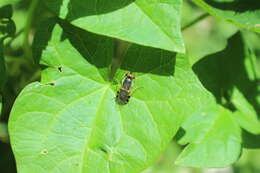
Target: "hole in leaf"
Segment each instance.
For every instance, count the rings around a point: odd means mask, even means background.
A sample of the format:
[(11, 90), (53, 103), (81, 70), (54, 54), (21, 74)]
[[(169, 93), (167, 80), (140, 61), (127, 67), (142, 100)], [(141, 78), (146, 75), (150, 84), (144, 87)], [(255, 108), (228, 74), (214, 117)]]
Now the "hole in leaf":
[(107, 154), (108, 152), (105, 148), (101, 147), (98, 148), (103, 152)]
[(43, 155), (48, 154), (48, 150), (47, 149), (43, 149), (41, 152), (41, 154), (45, 154)]
[(55, 83), (54, 82), (51, 82), (46, 84), (47, 85), (55, 86)]
[(62, 72), (63, 71), (61, 66), (59, 67), (58, 68), (59, 72)]
[(177, 133), (174, 138), (174, 140), (178, 141), (184, 136), (186, 132), (185, 131), (181, 126), (180, 128), (177, 132)]

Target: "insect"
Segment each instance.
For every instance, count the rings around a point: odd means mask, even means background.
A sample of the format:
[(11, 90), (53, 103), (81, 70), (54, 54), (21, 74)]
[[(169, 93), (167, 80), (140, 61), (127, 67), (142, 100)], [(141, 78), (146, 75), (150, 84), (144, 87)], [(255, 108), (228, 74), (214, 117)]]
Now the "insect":
[(130, 90), (133, 85), (133, 81), (135, 78), (135, 76), (129, 72), (128, 71), (125, 75), (125, 77), (123, 81), (122, 82), (122, 88), (129, 90)]
[(131, 89), (133, 86), (133, 81), (135, 78), (135, 76), (129, 72), (128, 71), (125, 75), (125, 76), (122, 82), (121, 87), (117, 92), (117, 96), (116, 97), (119, 104), (126, 104), (128, 103), (131, 96)]

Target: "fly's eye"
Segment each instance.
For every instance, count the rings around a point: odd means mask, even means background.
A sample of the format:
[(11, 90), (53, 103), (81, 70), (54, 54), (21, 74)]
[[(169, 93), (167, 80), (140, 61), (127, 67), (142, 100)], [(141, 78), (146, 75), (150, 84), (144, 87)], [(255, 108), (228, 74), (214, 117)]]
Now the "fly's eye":
[(131, 79), (135, 79), (135, 76), (129, 73), (126, 75), (126, 77)]

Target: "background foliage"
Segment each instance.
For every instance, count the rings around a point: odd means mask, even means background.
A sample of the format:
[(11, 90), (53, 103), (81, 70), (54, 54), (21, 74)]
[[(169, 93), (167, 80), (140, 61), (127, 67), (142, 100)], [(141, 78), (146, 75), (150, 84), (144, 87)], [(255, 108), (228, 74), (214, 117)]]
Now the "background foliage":
[[(135, 0), (91, 1), (87, 4), (80, 0), (44, 0), (1, 0), (0, 5), (0, 86), (0, 167), (3, 172), (49, 172), (146, 172), (207, 172), (206, 167), (226, 167), (226, 172), (254, 173), (260, 171), (259, 162), (259, 138), (260, 128), (259, 124), (260, 100), (260, 35), (260, 3), (256, 0), (187, 0), (163, 1)], [(144, 88), (137, 89), (127, 105), (119, 105), (114, 101), (115, 93), (125, 71), (132, 71), (137, 76), (135, 86)]]

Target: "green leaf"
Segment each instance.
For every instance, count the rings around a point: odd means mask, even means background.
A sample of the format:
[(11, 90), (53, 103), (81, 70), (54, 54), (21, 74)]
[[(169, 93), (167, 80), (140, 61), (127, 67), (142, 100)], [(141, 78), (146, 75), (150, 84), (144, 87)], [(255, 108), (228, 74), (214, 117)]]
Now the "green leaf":
[[(257, 96), (259, 92), (257, 80), (257, 75), (254, 69), (256, 67), (252, 60), (253, 56), (252, 57), (253, 52), (249, 49), (247, 44), (242, 36), (240, 31), (228, 40), (228, 45), (224, 50), (214, 54), (205, 57), (192, 66), (194, 70), (197, 74), (203, 84), (209, 91), (213, 93), (219, 103), (233, 111), (239, 110), (240, 112), (237, 117), (242, 127), (249, 131), (253, 133), (259, 133), (259, 120), (257, 119), (257, 115), (260, 111), (260, 104), (257, 100)], [(251, 125), (249, 124), (254, 123)]]
[[(190, 116), (182, 125), (184, 135), (177, 141), (181, 144), (188, 144), (175, 163), (179, 165), (195, 167), (223, 167), (232, 164), (238, 159), (241, 147), (241, 138), (239, 125), (246, 130), (252, 133), (257, 134), (259, 133), (259, 121), (257, 117), (257, 113), (259, 110), (259, 104), (256, 99), (258, 90), (257, 87), (257, 76), (253, 59), (255, 57), (246, 42), (241, 33), (237, 33), (229, 39), (227, 47), (222, 51), (205, 57), (196, 63), (193, 68), (203, 84), (215, 97), (218, 103), (226, 107), (217, 109), (213, 108), (202, 114)], [(257, 143), (258, 135), (247, 135), (243, 131), (243, 144), (252, 147), (253, 142)], [(247, 139), (250, 139), (250, 145)], [(232, 114), (229, 110), (228, 109), (232, 110)], [(220, 143), (222, 141), (224, 145)]]
[(135, 45), (131, 45), (123, 58), (123, 62), (114, 79), (120, 81), (126, 71), (131, 71), (136, 76), (133, 94), (128, 104), (120, 105), (115, 101), (117, 86), (108, 80), (110, 66), (113, 49), (112, 39), (92, 34), (59, 20), (60, 26), (51, 21), (39, 30), (40, 34), (36, 34), (35, 47), (39, 52), (34, 54), (40, 57), (40, 63), (46, 66), (42, 73), (42, 81), (33, 83), (27, 86), (18, 97), (13, 107), (9, 121), (9, 130), (12, 147), (14, 152), (19, 173), (42, 172), (73, 172), (77, 173), (86, 172), (139, 172), (147, 167), (157, 159), (159, 155), (166, 147), (179, 128), (181, 123), (191, 115), (203, 112), (215, 106), (214, 99), (202, 86), (192, 71), (185, 56), (157, 49)]
[(244, 28), (258, 32), (260, 32), (260, 23), (259, 19), (260, 13), (260, 2), (257, 0), (237, 0), (229, 1), (209, 0), (193, 0), (193, 2), (200, 6), (212, 15), (225, 20), (229, 22), (233, 23), (240, 27)]
[(247, 100), (243, 95), (238, 89), (234, 89), (234, 91), (231, 98), (232, 102), (236, 107), (238, 110), (238, 111), (234, 113), (236, 114), (235, 117), (241, 126), (243, 128), (254, 134), (260, 134), (260, 123), (258, 119), (257, 113), (254, 108)]
[(198, 167), (224, 167), (229, 165), (235, 162), (239, 158), (241, 147), (241, 137), (240, 130), (239, 126), (235, 120), (232, 113), (223, 107), (219, 107), (217, 118), (214, 122), (209, 130), (209, 131), (203, 133), (204, 137), (188, 145), (184, 150), (179, 156), (176, 161), (176, 164), (185, 166)]
[(97, 1), (91, 0), (86, 3), (80, 0), (60, 0), (58, 1), (48, 0), (43, 1), (51, 11), (60, 17), (69, 21), (73, 24), (88, 31), (116, 38), (143, 45), (172, 51), (181, 52), (185, 51), (180, 29), (180, 12), (182, 0), (168, 1), (170, 0), (135, 0), (137, 1), (129, 0), (124, 1), (112, 0), (108, 1), (104, 0)]

